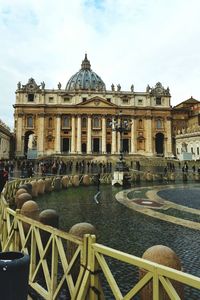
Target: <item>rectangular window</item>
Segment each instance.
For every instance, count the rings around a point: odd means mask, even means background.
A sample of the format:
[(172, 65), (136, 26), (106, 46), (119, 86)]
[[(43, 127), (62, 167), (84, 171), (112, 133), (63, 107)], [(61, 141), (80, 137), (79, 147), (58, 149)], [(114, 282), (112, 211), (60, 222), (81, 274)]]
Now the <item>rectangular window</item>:
[(84, 97), (83, 99), (82, 97), (82, 102), (86, 102), (87, 100), (88, 99)]
[(197, 155), (199, 155), (199, 147), (197, 147)]
[(142, 105), (143, 101), (142, 99), (138, 99), (138, 105)]
[(49, 103), (53, 103), (54, 102), (54, 98), (53, 97), (49, 97)]
[(28, 102), (33, 102), (34, 100), (34, 94), (28, 94)]
[(179, 149), (177, 147), (177, 154), (179, 154)]
[(68, 97), (64, 97), (63, 101), (64, 99), (64, 102), (69, 102), (70, 100), (70, 98)]
[(107, 98), (107, 101), (110, 102), (111, 102), (111, 98)]
[(161, 97), (156, 97), (156, 105), (161, 105)]
[(194, 151), (192, 146), (191, 149), (191, 153), (194, 154)]
[(127, 104), (128, 103), (128, 99), (127, 98), (123, 98), (125, 99), (122, 99), (123, 103)]

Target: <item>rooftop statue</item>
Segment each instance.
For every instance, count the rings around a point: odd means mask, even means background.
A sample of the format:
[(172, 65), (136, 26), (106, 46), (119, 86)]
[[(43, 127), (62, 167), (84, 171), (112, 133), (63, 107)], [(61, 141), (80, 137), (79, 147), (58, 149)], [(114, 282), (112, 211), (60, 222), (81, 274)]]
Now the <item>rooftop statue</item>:
[(121, 91), (121, 85), (119, 83), (117, 86), (117, 91)]
[(111, 86), (111, 90), (114, 91), (115, 91), (115, 87), (113, 83)]
[(134, 85), (132, 83), (131, 88), (131, 92), (134, 92)]
[(61, 88), (61, 83), (59, 81), (58, 86), (57, 84), (59, 91)]
[(44, 89), (45, 89), (45, 82), (43, 80), (41, 83), (41, 88)]
[(17, 85), (18, 90), (22, 89), (21, 88), (21, 82), (19, 81)]
[(146, 88), (146, 92), (149, 92), (150, 90), (150, 88), (149, 83)]

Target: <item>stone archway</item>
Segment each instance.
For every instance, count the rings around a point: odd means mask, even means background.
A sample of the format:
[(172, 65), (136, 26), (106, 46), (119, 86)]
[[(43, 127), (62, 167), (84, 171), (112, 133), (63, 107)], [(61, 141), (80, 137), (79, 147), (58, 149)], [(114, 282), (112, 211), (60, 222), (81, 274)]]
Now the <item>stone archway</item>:
[(164, 134), (159, 132), (159, 134), (158, 132), (155, 136), (155, 146), (156, 154), (159, 156), (163, 156), (164, 154)]
[(33, 158), (28, 156), (32, 156), (33, 152), (37, 151), (37, 139), (35, 133), (32, 131), (28, 131), (25, 133), (24, 140), (24, 156), (27, 158)]

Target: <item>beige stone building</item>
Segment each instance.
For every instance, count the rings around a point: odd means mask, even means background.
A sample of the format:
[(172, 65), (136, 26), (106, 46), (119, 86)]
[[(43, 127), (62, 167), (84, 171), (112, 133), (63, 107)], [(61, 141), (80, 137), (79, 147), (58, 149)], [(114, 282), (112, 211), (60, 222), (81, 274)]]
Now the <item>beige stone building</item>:
[(174, 152), (179, 160), (200, 160), (200, 102), (192, 97), (182, 102), (173, 108), (172, 117), (173, 121), (173, 131), (174, 143), (175, 147)]
[[(27, 84), (23, 85), (19, 82), (16, 92), (16, 102), (14, 106), (16, 145), (16, 156), (19, 157), (30, 155), (37, 157), (55, 154), (70, 155), (115, 155), (120, 153), (120, 145), (127, 155), (141, 154), (147, 156), (154, 156), (158, 155), (168, 157), (172, 156), (171, 114), (170, 95), (169, 88), (165, 89), (159, 81), (152, 89), (149, 84), (144, 92), (136, 92), (132, 84), (129, 91), (123, 91), (119, 83), (116, 87), (113, 83), (109, 91), (104, 82), (91, 68), (90, 62), (86, 55), (81, 65), (81, 69), (71, 77), (63, 89), (59, 82), (56, 89), (47, 89), (44, 82), (37, 84), (33, 78), (29, 79)], [(125, 123), (127, 129), (122, 134), (116, 129), (120, 122), (123, 127)]]
[(0, 120), (0, 160), (4, 159), (8, 159), (10, 158), (11, 150), (11, 146), (12, 134), (9, 127), (4, 123)]

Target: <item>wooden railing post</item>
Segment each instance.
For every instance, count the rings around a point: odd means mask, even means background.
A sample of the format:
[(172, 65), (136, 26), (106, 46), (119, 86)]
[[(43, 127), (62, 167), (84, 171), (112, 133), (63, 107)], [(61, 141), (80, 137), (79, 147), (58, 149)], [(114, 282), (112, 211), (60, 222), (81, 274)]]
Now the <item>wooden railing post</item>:
[(58, 272), (58, 251), (55, 239), (55, 234), (53, 233), (52, 245), (51, 262), (51, 278), (50, 295), (50, 299), (54, 299), (54, 294), (57, 286)]
[(18, 221), (18, 217), (17, 219), (19, 212), (20, 214), (20, 210), (18, 209), (17, 209), (15, 214), (14, 217), (14, 249), (12, 250), (19, 251), (20, 249), (20, 239), (19, 234)]
[(90, 281), (89, 298), (87, 299), (93, 300), (97, 300), (101, 299), (101, 300), (105, 299), (103, 294), (103, 290), (102, 289), (101, 284), (98, 273), (99, 273), (100, 269), (99, 265), (95, 257), (95, 252), (93, 248), (93, 245), (96, 241), (96, 236), (94, 235), (90, 235), (88, 239), (88, 268), (90, 271)]

